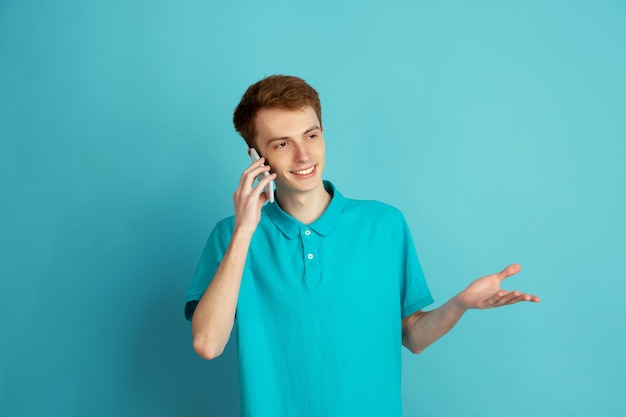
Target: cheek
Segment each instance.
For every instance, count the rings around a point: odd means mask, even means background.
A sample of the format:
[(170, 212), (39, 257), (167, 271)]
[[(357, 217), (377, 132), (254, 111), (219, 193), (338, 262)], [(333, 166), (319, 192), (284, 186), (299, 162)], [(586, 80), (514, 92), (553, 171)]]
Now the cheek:
[(326, 142), (322, 141), (321, 142), (319, 145), (318, 152), (319, 156), (323, 162), (325, 155), (325, 143)]
[(280, 159), (279, 159), (275, 157), (269, 157), (271, 158), (266, 158), (266, 165), (269, 165), (271, 169), (270, 171), (271, 173), (278, 172), (282, 170), (281, 166)]

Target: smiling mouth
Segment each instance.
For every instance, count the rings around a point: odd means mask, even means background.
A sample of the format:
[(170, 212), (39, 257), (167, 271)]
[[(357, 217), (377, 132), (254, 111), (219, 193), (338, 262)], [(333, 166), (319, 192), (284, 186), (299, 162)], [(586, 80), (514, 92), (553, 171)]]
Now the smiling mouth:
[(292, 171), (294, 174), (299, 175), (307, 175), (312, 173), (315, 169), (317, 165), (314, 165), (309, 168), (301, 170), (296, 171)]

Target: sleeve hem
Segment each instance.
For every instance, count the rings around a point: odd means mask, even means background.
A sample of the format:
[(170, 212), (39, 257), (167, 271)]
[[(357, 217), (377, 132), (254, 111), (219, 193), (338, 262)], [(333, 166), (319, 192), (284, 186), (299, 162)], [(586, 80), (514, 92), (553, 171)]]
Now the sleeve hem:
[(187, 300), (185, 304), (184, 311), (185, 318), (189, 321), (191, 321), (196, 308), (199, 301), (200, 300), (192, 298)]
[(401, 318), (403, 319), (421, 309), (435, 302), (431, 295), (427, 295), (429, 296), (423, 298), (416, 302), (406, 307), (402, 308), (401, 314)]

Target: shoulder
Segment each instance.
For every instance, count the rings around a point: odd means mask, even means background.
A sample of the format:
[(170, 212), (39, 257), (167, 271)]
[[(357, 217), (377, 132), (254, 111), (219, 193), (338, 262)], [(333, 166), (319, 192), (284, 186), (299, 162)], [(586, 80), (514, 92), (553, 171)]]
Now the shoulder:
[[(228, 240), (229, 240), (232, 235), (234, 231), (235, 221), (235, 216), (231, 215), (220, 220), (215, 224), (212, 234), (217, 235)], [(261, 218), (257, 227), (257, 231), (266, 229), (273, 224), (272, 223), (268, 214), (264, 206), (261, 214)]]
[(403, 219), (402, 213), (395, 207), (386, 203), (376, 200), (366, 199), (359, 199), (349, 198), (345, 196), (336, 189), (333, 183), (325, 180), (325, 185), (327, 190), (332, 193), (338, 198), (341, 209), (342, 216), (349, 216), (354, 215), (361, 216), (366, 215), (375, 216), (379, 216), (383, 219)]
[(411, 234), (403, 213), (397, 208), (389, 204), (375, 200), (362, 200), (346, 199), (339, 229), (341, 236), (349, 236), (353, 245), (355, 240), (366, 244), (370, 249), (374, 249), (382, 253), (403, 253), (401, 249), (411, 240)]
[(215, 228), (219, 228), (220, 230), (233, 229), (234, 227), (235, 219), (234, 215), (231, 215), (218, 221), (216, 224)]
[(386, 203), (375, 200), (362, 200), (346, 199), (342, 216), (342, 224), (352, 230), (355, 228), (362, 233), (373, 234), (381, 237), (385, 236), (389, 239), (397, 239), (402, 237), (408, 232), (408, 225), (402, 212), (397, 208)]
[(214, 227), (212, 231), (211, 235), (216, 236), (223, 238), (228, 238), (232, 235), (234, 228), (235, 220), (234, 215), (222, 219), (217, 222)]
[(344, 214), (351, 215), (366, 216), (375, 218), (379, 221), (392, 221), (390, 222), (404, 221), (404, 216), (400, 210), (393, 206), (383, 202), (375, 200), (359, 200), (346, 198), (344, 209)]

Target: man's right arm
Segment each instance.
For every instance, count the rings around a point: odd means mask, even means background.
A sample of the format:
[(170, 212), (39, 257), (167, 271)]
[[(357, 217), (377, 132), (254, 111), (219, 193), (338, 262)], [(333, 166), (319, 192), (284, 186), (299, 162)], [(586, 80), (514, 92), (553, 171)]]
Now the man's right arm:
[(196, 307), (192, 320), (193, 349), (202, 357), (209, 360), (214, 359), (222, 353), (229, 339), (233, 327), (240, 288), (246, 260), (252, 237), (260, 220), (262, 206), (267, 200), (267, 196), (259, 191), (268, 183), (275, 178), (275, 173), (265, 177), (253, 188), (254, 178), (263, 172), (269, 171), (270, 167), (263, 165), (263, 158), (253, 163), (243, 173), (238, 187), (233, 196), (235, 211), (235, 225), (229, 245), (211, 282)]

